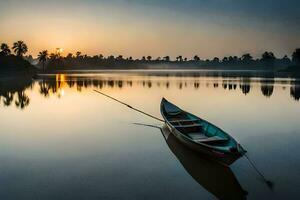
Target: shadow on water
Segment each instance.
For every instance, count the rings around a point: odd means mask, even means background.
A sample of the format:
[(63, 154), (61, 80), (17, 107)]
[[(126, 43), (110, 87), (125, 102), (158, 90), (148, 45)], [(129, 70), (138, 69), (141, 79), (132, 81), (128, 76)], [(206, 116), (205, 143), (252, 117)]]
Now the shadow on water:
[(217, 198), (221, 200), (226, 200), (231, 199), (238, 200), (242, 200), (246, 199), (248, 192), (243, 189), (232, 171), (229, 167), (225, 166), (201, 156), (197, 153), (193, 151), (186, 147), (175, 138), (170, 132), (165, 125), (161, 130), (161, 131), (169, 147), (185, 169), (200, 185)]

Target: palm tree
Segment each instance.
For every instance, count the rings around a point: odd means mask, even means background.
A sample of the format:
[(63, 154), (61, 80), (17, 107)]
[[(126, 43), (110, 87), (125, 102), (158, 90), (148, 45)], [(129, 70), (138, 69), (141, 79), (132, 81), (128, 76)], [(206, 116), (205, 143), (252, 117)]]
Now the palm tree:
[(81, 56), (81, 52), (77, 51), (79, 52), (76, 52), (76, 56), (77, 58)]
[(17, 41), (19, 42), (15, 42), (13, 45), (13, 49), (17, 56), (22, 57), (24, 53), (25, 54), (28, 50), (28, 48), (26, 44), (22, 41)]
[(39, 52), (38, 57), (39, 63), (40, 61), (43, 65), (43, 71), (45, 71), (45, 62), (47, 61), (48, 57), (48, 51), (46, 50)]
[(0, 53), (6, 56), (10, 54), (11, 52), (11, 51), (9, 47), (6, 43), (2, 43), (1, 46), (1, 52)]

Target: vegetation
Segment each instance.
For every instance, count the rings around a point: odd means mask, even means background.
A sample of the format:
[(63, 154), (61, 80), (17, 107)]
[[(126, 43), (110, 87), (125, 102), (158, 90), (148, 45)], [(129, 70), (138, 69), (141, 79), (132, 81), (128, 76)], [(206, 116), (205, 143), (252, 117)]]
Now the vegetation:
[(13, 49), (17, 56), (22, 57), (24, 53), (25, 54), (28, 50), (28, 48), (26, 44), (22, 41), (18, 41), (14, 43), (12, 49), (13, 47)]
[(43, 67), (43, 71), (45, 71), (45, 64), (48, 58), (48, 51), (46, 50), (39, 52), (38, 57), (39, 62), (42, 63)]
[(175, 58), (175, 60), (171, 60), (169, 56), (159, 57), (155, 59), (151, 56), (142, 56), (141, 59), (133, 59), (131, 56), (126, 58), (121, 55), (115, 57), (111, 55), (105, 58), (102, 54), (93, 56), (83, 55), (78, 51), (74, 57), (70, 52), (65, 58), (56, 53), (50, 54), (50, 58), (46, 63), (47, 70), (51, 70), (86, 69), (146, 69), (150, 68), (159, 69), (163, 68), (166, 69), (175, 69), (173, 68), (182, 69), (217, 69), (260, 70), (274, 71), (282, 69), (292, 65), (294, 63), (287, 55), (282, 58), (276, 58), (272, 52), (267, 52), (263, 53), (260, 59), (254, 59), (249, 53), (245, 54), (240, 57), (232, 56), (225, 57), (221, 59), (217, 57), (210, 60), (209, 59), (203, 60), (197, 55), (193, 56), (193, 58), (189, 59), (180, 55)]
[(139, 59), (135, 59), (131, 56), (126, 58), (122, 55), (115, 56), (111, 55), (105, 58), (102, 54), (91, 56), (85, 55), (78, 51), (74, 54), (69, 53), (65, 56), (61, 56), (61, 49), (57, 48), (55, 53), (49, 54), (47, 50), (40, 51), (36, 60), (31, 57), (33, 56), (23, 56), (27, 53), (28, 49), (27, 45), (22, 41), (18, 41), (14, 43), (12, 48), (15, 55), (12, 55), (9, 46), (4, 43), (1, 46), (0, 59), (0, 66), (12, 66), (10, 65), (27, 66), (31, 65), (26, 60), (31, 62), (38, 61), (38, 65), (36, 65), (44, 70), (42, 71), (49, 70), (55, 70), (53, 71), (78, 69), (82, 70), (89, 69), (167, 69), (199, 69), (240, 70), (252, 70), (275, 71), (282, 70), (292, 72), (299, 71), (300, 67), (294, 67), (300, 65), (300, 49), (296, 49), (291, 59), (286, 55), (281, 58), (276, 58), (273, 52), (265, 52), (260, 56), (262, 57), (255, 60), (251, 54), (247, 53), (239, 57), (237, 56), (227, 56), (221, 59), (217, 57), (211, 59), (201, 59), (197, 54), (190, 59), (179, 54), (173, 61), (168, 55), (166, 56), (154, 58), (151, 55), (143, 56)]
[(32, 74), (35, 73), (35, 67), (32, 66), (28, 61), (24, 59), (24, 55), (28, 50), (27, 46), (23, 41), (19, 41), (14, 43), (12, 48), (15, 54), (15, 55), (11, 54), (11, 50), (7, 44), (6, 43), (2, 43), (0, 47), (1, 47), (0, 56), (0, 66), (1, 76), (13, 76), (24, 75), (24, 73), (28, 73)]

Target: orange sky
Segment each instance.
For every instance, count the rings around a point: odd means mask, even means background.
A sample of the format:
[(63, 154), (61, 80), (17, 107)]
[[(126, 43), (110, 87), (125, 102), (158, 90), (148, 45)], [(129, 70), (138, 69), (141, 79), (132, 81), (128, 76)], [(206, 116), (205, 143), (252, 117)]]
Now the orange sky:
[(190, 58), (197, 54), (202, 58), (211, 58), (215, 56), (221, 57), (231, 55), (240, 55), (250, 52), (256, 57), (260, 56), (262, 52), (269, 50), (274, 52), (276, 56), (280, 57), (286, 54), (290, 56), (294, 49), (300, 46), (300, 40), (298, 35), (300, 28), (289, 25), (279, 21), (271, 21), (265, 17), (261, 23), (258, 18), (234, 13), (227, 14), (222, 11), (209, 12), (204, 10), (200, 15), (188, 10), (181, 10), (175, 7), (171, 9), (161, 6), (134, 3), (130, 4), (125, 1), (97, 1), (89, 0), (85, 2), (76, 1), (72, 4), (66, 0), (59, 2), (42, 1), (38, 4), (35, 0), (4, 0), (0, 5), (0, 19), (1, 35), (0, 42), (7, 42), (10, 46), (16, 40), (24, 40), (28, 45), (30, 54), (36, 55), (39, 51), (47, 49), (52, 53), (57, 47), (64, 48), (64, 54), (80, 51), (85, 54), (120, 55), (138, 57), (150, 55), (154, 57), (169, 55), (174, 58), (175, 56), (182, 55)]

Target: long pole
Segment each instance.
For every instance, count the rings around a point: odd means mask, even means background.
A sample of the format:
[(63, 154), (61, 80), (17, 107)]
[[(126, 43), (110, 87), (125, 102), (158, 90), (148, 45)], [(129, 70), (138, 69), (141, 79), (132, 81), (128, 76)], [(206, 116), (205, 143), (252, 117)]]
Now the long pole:
[(159, 118), (145, 112), (133, 107), (132, 106), (121, 101), (115, 98), (101, 92), (97, 90), (93, 90), (96, 92), (103, 95), (104, 96), (105, 96), (124, 105), (130, 108), (131, 109), (132, 109), (143, 114), (159, 121), (164, 122), (165, 122), (165, 121)]

